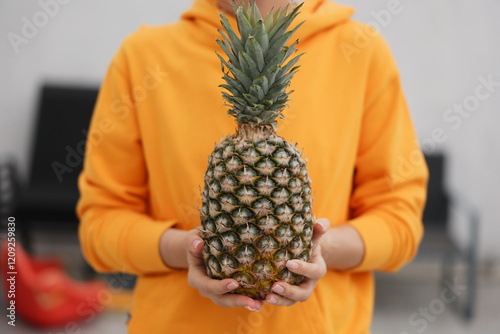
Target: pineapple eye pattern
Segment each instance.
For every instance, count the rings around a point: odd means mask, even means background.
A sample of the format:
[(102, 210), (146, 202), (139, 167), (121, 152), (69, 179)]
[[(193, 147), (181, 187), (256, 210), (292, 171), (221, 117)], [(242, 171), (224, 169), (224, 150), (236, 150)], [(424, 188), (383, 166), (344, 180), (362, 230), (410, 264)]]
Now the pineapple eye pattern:
[(222, 268), (219, 262), (215, 256), (211, 256), (208, 258), (207, 265), (207, 270), (209, 275), (212, 275), (216, 273), (220, 273), (222, 270)]
[(242, 197), (255, 197), (259, 195), (258, 191), (252, 187), (250, 186), (243, 186), (239, 188), (235, 192), (237, 196)]
[(254, 284), (255, 282), (255, 278), (250, 273), (238, 272), (233, 275), (232, 274), (232, 278), (238, 281), (239, 281), (242, 286), (250, 286)]
[(223, 194), (220, 198), (219, 200), (221, 204), (222, 205), (226, 204), (233, 205), (233, 206), (238, 205), (239, 201), (238, 200), (234, 195), (230, 194)]
[(209, 193), (219, 193), (221, 190), (221, 186), (219, 182), (215, 180), (212, 180), (209, 184)]
[(223, 267), (237, 268), (238, 264), (238, 261), (234, 258), (231, 256), (227, 254), (223, 254), (220, 259), (220, 262)]
[(263, 233), (262, 232), (256, 225), (252, 224), (247, 224), (245, 225), (241, 225), (237, 230), (237, 232), (240, 236), (242, 240), (249, 241), (251, 241), (256, 237)]
[(240, 241), (240, 240), (238, 236), (235, 232), (231, 231), (227, 231), (229, 232), (226, 232), (221, 235), (222, 241), (225, 247), (230, 247), (233, 245), (238, 245)]
[(214, 249), (218, 251), (222, 251), (223, 249), (223, 244), (219, 237), (215, 236), (215, 237), (210, 238), (207, 244), (208, 244), (209, 247)]
[(264, 253), (270, 253), (271, 251), (275, 250), (279, 247), (279, 243), (271, 236), (270, 235), (266, 235), (257, 240), (257, 245), (260, 250)]
[(264, 290), (263, 285), (271, 285), (278, 280), (284, 280), (292, 284), (301, 283), (302, 277), (294, 274), (286, 269), (286, 261), (290, 259), (305, 259), (310, 250), (311, 242), (304, 241), (312, 239), (313, 223), (310, 181), (307, 174), (303, 174), (305, 163), (295, 146), (286, 144), (279, 140), (265, 140), (257, 142), (234, 142), (230, 139), (223, 141), (212, 155), (212, 163), (207, 170), (200, 214), (202, 218), (202, 234), (208, 238), (203, 253), (210, 277), (219, 278), (234, 277), (242, 286), (234, 291), (257, 298), (265, 296), (263, 292), (255, 292), (257, 286)]
[(204, 230), (209, 232), (214, 233), (216, 232), (216, 225), (214, 221), (214, 220), (209, 218), (209, 219), (206, 220), (202, 222), (202, 225)]
[(222, 159), (227, 159), (233, 155), (234, 153), (234, 145), (230, 143), (228, 145), (223, 148), (222, 153)]
[(285, 248), (274, 253), (273, 258), (275, 261), (279, 261), (280, 262), (289, 260), (293, 258), (293, 255)]
[(231, 218), (226, 214), (221, 214), (215, 218), (215, 229), (221, 232), (232, 228), (233, 226), (233, 222)]
[(254, 263), (252, 270), (256, 273), (256, 275), (260, 277), (260, 278), (264, 278), (271, 277), (274, 271), (274, 267), (271, 261), (264, 259)]
[(234, 155), (227, 161), (226, 165), (226, 169), (229, 171), (235, 171), (240, 169), (243, 164), (243, 162), (238, 156)]
[(290, 225), (283, 225), (277, 229), (275, 233), (276, 236), (288, 242), (296, 235), (295, 231), (291, 227)]

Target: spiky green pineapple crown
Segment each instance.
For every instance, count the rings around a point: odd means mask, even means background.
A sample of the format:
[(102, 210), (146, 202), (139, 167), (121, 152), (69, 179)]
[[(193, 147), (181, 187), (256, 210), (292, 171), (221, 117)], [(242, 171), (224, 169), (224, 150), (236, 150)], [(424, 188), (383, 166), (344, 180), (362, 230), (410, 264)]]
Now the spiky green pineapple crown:
[(218, 30), (223, 40), (216, 40), (228, 58), (227, 60), (217, 53), (221, 61), (223, 69), (227, 69), (223, 77), (225, 84), (220, 85), (228, 91), (222, 93), (229, 107), (228, 114), (234, 116), (238, 124), (263, 125), (271, 125), (276, 129), (276, 117), (283, 118), (282, 112), (289, 100), (289, 96), (293, 91), (286, 91), (293, 76), (300, 66), (295, 66), (302, 54), (296, 56), (285, 63), (296, 50), (297, 40), (289, 46), (284, 46), (296, 30), (301, 26), (303, 22), (290, 31), (286, 31), (298, 14), (302, 3), (290, 10), (289, 6), (281, 10), (273, 10), (263, 19), (255, 2), (251, 1), (246, 5), (237, 6), (233, 1), (239, 35), (235, 33), (225, 15), (221, 13), (221, 21), (224, 31)]

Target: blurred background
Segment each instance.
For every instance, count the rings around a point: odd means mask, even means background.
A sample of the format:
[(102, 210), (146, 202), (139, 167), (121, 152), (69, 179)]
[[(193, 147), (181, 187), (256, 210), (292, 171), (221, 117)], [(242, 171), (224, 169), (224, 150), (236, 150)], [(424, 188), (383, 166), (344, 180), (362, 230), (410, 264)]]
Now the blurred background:
[[(500, 130), (500, 5), (498, 0), (419, 0), (345, 0), (341, 3), (356, 7), (355, 19), (369, 23), (377, 28), (387, 40), (399, 66), (404, 88), (421, 145), (426, 154), (431, 172), (429, 203), (426, 209), (426, 237), (418, 258), (396, 275), (378, 274), (376, 309), (372, 333), (497, 333), (500, 325)], [(113, 55), (124, 38), (143, 24), (158, 25), (176, 21), (192, 1), (72, 0), (49, 0), (31, 1), (1, 0), (0, 6), (0, 175), (2, 234), (7, 230), (8, 215), (15, 217), (17, 230), (26, 249), (32, 254), (54, 257), (73, 280), (83, 280), (93, 276), (80, 254), (76, 233), (77, 223), (72, 210), (77, 197), (74, 183), (79, 172), (88, 121), (97, 90)], [(110, 275), (103, 278), (120, 284), (98, 298), (106, 309), (99, 317), (90, 316), (101, 312), (101, 307), (88, 307), (89, 314), (78, 328), (83, 333), (125, 333), (126, 311), (134, 278), (123, 275)], [(0, 329), (15, 333), (50, 333), (24, 324), (19, 318), (15, 327), (8, 326), (3, 315)], [(68, 107), (82, 111), (68, 116)], [(99, 295), (99, 286), (85, 286)], [(445, 289), (454, 293), (452, 297), (442, 294)], [(72, 332), (65, 328), (51, 332)]]

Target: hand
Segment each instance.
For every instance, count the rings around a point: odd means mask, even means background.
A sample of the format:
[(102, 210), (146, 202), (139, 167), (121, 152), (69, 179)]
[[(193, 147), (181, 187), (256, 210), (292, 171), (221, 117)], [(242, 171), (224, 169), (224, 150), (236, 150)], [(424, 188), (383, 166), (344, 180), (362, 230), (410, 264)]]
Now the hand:
[(235, 279), (227, 279), (219, 280), (210, 278), (207, 274), (203, 259), (201, 254), (204, 244), (203, 240), (199, 236), (198, 230), (192, 230), (185, 236), (188, 266), (188, 281), (191, 287), (197, 289), (202, 296), (210, 299), (216, 304), (223, 307), (243, 307), (252, 311), (260, 311), (264, 303), (245, 296), (227, 293), (237, 288), (239, 284)]
[(326, 274), (327, 268), (321, 252), (321, 247), (319, 241), (321, 237), (326, 233), (330, 225), (329, 221), (324, 218), (320, 218), (314, 223), (313, 230), (313, 247), (310, 262), (306, 262), (298, 260), (289, 260), (286, 265), (289, 270), (295, 273), (305, 276), (305, 280), (301, 284), (297, 286), (282, 282), (275, 283), (272, 288), (273, 293), (267, 294), (265, 301), (271, 304), (282, 306), (291, 306), (298, 302), (304, 302), (311, 296), (318, 281)]

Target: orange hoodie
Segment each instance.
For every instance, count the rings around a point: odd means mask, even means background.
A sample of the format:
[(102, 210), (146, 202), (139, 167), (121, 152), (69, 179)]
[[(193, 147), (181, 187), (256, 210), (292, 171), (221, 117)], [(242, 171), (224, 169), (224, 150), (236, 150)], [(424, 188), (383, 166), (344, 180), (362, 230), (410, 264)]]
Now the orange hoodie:
[(220, 24), (215, 0), (197, 0), (178, 23), (157, 27), (144, 27), (126, 39), (114, 58), (102, 86), (89, 132), (84, 170), (79, 179), (81, 195), (77, 210), (81, 220), (80, 235), (84, 255), (96, 270), (107, 272), (125, 272), (139, 275), (128, 329), (130, 333), (218, 333), (312, 333), (369, 333), (374, 297), (373, 270), (393, 271), (409, 261), (416, 253), (422, 234), (421, 213), (424, 202), (427, 171), (415, 137), (394, 61), (385, 42), (364, 25), (350, 20), (353, 9), (323, 0), (307, 0), (297, 21), (308, 20), (297, 33), (300, 52), (307, 53), (300, 61), (301, 68), (292, 82), (293, 100), (279, 124), (279, 134), (303, 148), (315, 196), (313, 207), (315, 217), (327, 217), (333, 225), (350, 224), (358, 230), (367, 250), (360, 266), (348, 271), (330, 271), (319, 282), (312, 297), (307, 301), (287, 308), (266, 304), (260, 314), (237, 308), (221, 308), (189, 286), (186, 271), (165, 267), (159, 253), (159, 238), (167, 228), (193, 229), (200, 224), (197, 208), (201, 202), (199, 192), (210, 153), (219, 139), (234, 132), (236, 127), (233, 118), (227, 115), (218, 85), (222, 83), (221, 66), (213, 50), (221, 51), (215, 41)]

